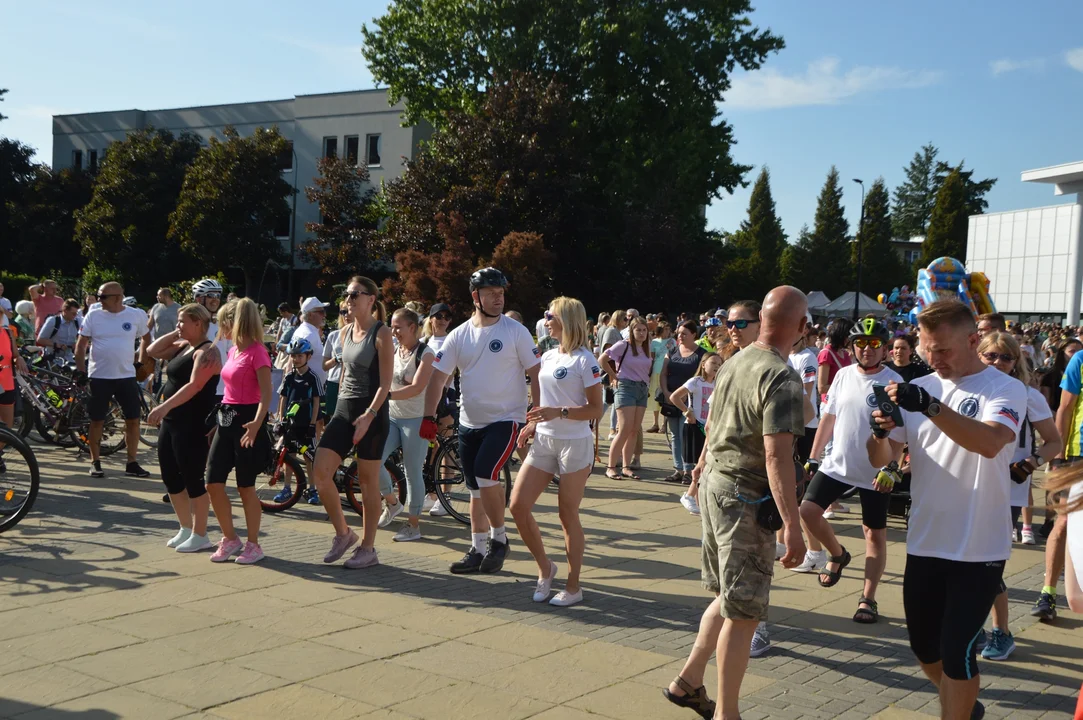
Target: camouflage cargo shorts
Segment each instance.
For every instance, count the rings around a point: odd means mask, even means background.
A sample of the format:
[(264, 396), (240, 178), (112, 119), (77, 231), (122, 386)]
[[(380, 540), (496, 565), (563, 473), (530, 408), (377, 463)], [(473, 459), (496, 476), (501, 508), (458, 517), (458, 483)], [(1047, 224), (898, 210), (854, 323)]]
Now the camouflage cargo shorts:
[(729, 619), (766, 621), (775, 554), (774, 534), (759, 525), (755, 517), (759, 506), (737, 499), (734, 481), (708, 470), (701, 485), (699, 498), (702, 528), (702, 581), (705, 588), (721, 596), (721, 616)]

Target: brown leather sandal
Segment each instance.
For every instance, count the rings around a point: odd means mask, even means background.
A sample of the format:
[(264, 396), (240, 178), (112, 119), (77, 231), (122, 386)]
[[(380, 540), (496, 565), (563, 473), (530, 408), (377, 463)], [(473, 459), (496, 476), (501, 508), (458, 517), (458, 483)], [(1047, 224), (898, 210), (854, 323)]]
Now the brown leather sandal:
[(674, 695), (667, 688), (663, 689), (663, 694), (666, 699), (679, 707), (692, 709), (706, 720), (713, 718), (715, 711), (716, 703), (708, 698), (705, 686), (702, 685), (698, 688), (693, 688), (679, 674), (673, 682), (686, 694), (680, 696)]

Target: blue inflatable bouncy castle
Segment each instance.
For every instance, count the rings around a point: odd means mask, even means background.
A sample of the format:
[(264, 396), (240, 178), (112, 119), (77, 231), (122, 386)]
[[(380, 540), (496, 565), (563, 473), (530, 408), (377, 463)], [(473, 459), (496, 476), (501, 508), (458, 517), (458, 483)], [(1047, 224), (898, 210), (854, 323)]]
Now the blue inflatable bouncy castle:
[(911, 321), (916, 323), (916, 316), (928, 305), (939, 300), (948, 299), (956, 299), (967, 305), (976, 316), (997, 311), (989, 292), (989, 282), (986, 276), (981, 272), (968, 273), (962, 262), (950, 257), (940, 257), (918, 272), (917, 299), (915, 307), (911, 314)]

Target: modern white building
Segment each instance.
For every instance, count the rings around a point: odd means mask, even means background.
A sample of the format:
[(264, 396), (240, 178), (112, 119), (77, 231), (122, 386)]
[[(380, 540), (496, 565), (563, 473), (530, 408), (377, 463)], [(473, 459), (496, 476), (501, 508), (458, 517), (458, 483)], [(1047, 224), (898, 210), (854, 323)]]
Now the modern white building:
[[(108, 151), (109, 145), (135, 130), (151, 127), (175, 133), (191, 132), (207, 140), (213, 136), (222, 137), (223, 128), (231, 124), (243, 137), (259, 128), (276, 126), (291, 143), (292, 153), (283, 159), (283, 174), (297, 190), (295, 210), (276, 232), (282, 240), (284, 249), (297, 248), (306, 238), (305, 223), (319, 221), (318, 207), (306, 200), (304, 190), (318, 174), (316, 161), (328, 155), (344, 156), (368, 167), (371, 185), (378, 187), (382, 181), (394, 178), (403, 173), (403, 161), (414, 158), (420, 141), (427, 139), (433, 130), (427, 125), (402, 127), (403, 104), (389, 106), (387, 90), (371, 90), (295, 96), (291, 99), (157, 110), (129, 110), (53, 116), (53, 168), (77, 167), (93, 170)], [(296, 266), (303, 266), (294, 252)]]
[(1039, 208), (971, 216), (968, 230), (967, 271), (983, 271), (990, 279), (990, 291), (998, 310), (1013, 320), (1063, 321), (1068, 325), (1079, 325), (1081, 294), (1083, 290), (1083, 161), (1022, 172), (1022, 181), (1053, 184), (1055, 196), (1076, 195), (1073, 202)]

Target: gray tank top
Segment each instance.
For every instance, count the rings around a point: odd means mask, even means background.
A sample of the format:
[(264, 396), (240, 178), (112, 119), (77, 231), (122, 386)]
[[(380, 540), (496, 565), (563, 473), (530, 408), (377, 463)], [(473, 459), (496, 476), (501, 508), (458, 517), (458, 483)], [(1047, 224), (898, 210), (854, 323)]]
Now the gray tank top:
[(377, 335), (384, 324), (377, 321), (369, 330), (362, 342), (355, 342), (353, 338), (353, 326), (348, 326), (340, 335), (343, 349), (342, 356), (342, 373), (338, 398), (344, 399), (370, 399), (380, 385), (378, 354), (375, 343)]

